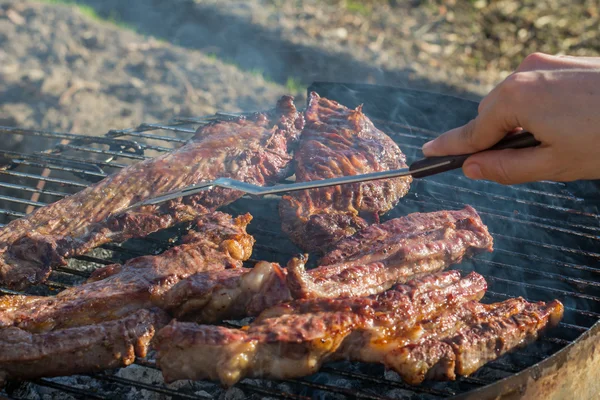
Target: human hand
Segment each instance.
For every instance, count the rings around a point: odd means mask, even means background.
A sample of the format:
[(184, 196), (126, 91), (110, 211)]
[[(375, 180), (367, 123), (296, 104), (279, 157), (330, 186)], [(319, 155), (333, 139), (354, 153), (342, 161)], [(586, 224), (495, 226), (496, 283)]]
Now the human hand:
[(487, 151), (469, 157), (463, 166), (464, 175), (473, 179), (484, 179), (506, 184), (514, 184), (541, 180), (570, 181), (581, 179), (600, 179), (600, 58), (556, 57), (536, 53), (527, 57), (513, 74), (508, 77), (488, 94), (480, 103), (477, 117), (466, 125), (447, 132), (423, 146), (423, 152), (426, 157), (472, 153), (484, 150), (494, 145), (508, 133), (523, 129), (532, 132), (541, 145), (534, 148)]

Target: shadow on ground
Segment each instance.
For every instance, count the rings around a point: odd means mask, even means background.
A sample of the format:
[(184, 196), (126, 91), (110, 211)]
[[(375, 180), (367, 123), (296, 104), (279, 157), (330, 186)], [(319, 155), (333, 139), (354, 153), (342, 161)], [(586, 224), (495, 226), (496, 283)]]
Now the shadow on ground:
[(364, 82), (433, 91), (479, 100), (479, 95), (450, 85), (430, 81), (414, 75), (413, 71), (406, 69), (391, 70), (379, 68), (359, 60), (348, 54), (334, 51), (325, 51), (315, 47), (294, 43), (282, 37), (277, 27), (267, 27), (254, 24), (246, 16), (233, 14), (223, 6), (196, 3), (190, 0), (170, 1), (122, 0), (76, 0), (76, 3), (92, 7), (100, 17), (119, 21), (141, 34), (155, 37), (181, 47), (199, 50), (207, 54), (211, 54), (244, 70), (252, 72), (259, 71), (271, 80), (284, 85), (291, 79), (306, 85), (314, 81), (351, 82)]

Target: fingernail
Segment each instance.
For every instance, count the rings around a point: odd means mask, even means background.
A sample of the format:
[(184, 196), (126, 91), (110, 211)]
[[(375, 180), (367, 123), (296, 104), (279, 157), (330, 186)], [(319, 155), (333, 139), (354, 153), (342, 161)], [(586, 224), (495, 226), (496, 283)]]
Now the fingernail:
[(482, 174), (481, 169), (479, 165), (474, 163), (470, 163), (463, 168), (464, 175), (471, 179), (477, 180), (482, 179)]

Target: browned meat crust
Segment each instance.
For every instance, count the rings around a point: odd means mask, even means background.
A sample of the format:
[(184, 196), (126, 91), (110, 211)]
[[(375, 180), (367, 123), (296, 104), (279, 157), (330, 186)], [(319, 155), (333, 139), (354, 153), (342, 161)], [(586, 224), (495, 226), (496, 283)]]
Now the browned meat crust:
[(375, 296), (359, 298), (302, 300), (284, 304), (264, 312), (249, 326), (241, 330), (179, 322), (173, 322), (159, 332), (155, 346), (158, 350), (158, 361), (166, 380), (211, 378), (219, 380), (229, 386), (245, 376), (265, 376), (277, 378), (287, 378), (306, 375), (317, 371), (323, 362), (335, 356), (346, 340), (354, 341), (353, 335), (376, 329), (393, 330), (412, 326), (421, 320), (430, 318), (444, 308), (457, 306), (469, 300), (481, 298), (486, 288), (486, 282), (480, 275), (473, 273), (462, 279), (457, 271), (434, 275), (399, 286), (394, 290)]
[[(124, 317), (140, 309), (155, 307), (164, 308), (169, 290), (181, 280), (199, 272), (221, 270), (228, 268), (241, 268), (243, 261), (250, 257), (254, 240), (245, 230), (251, 219), (249, 214), (233, 219), (230, 215), (218, 212), (201, 216), (196, 222), (195, 230), (190, 231), (182, 240), (183, 244), (172, 248), (157, 256), (145, 256), (129, 260), (125, 265), (113, 265), (97, 270), (86, 284), (69, 288), (52, 297), (12, 296), (0, 297), (0, 328), (15, 326), (25, 331), (37, 333), (78, 326), (90, 325)], [(169, 308), (177, 307), (171, 298)]]
[(364, 296), (382, 292), (396, 283), (405, 281), (424, 274), (436, 272), (462, 261), (463, 257), (479, 251), (492, 251), (493, 239), (477, 213), (472, 207), (468, 206), (459, 211), (444, 211), (428, 213), (416, 213), (379, 224), (372, 225), (337, 243), (334, 249), (322, 258), (320, 267), (307, 271), (305, 269), (306, 257), (294, 258), (288, 265), (288, 284), (294, 298)]
[(347, 258), (352, 261), (321, 266), (306, 272), (304, 268), (307, 256), (301, 256), (290, 261), (286, 270), (282, 270), (275, 264), (260, 262), (253, 271), (247, 269), (199, 273), (183, 280), (170, 290), (165, 302), (167, 309), (178, 318), (192, 319), (204, 323), (216, 321), (225, 318), (237, 318), (256, 315), (267, 308), (291, 299), (366, 296), (383, 292), (396, 283), (406, 281), (430, 272), (435, 272), (461, 260), (463, 255), (485, 250), (491, 251), (492, 239), (473, 207), (467, 207), (459, 211), (446, 211), (423, 214), (417, 213), (378, 225), (374, 225), (341, 242), (323, 259), (336, 260)]
[[(306, 125), (301, 137), (299, 147), (294, 157), (296, 181), (308, 181), (394, 169), (406, 167), (405, 157), (393, 140), (376, 128), (362, 112), (361, 107), (351, 110), (336, 102), (320, 97), (315, 93), (311, 93), (305, 115)], [(407, 193), (412, 177), (403, 177), (299, 192), (284, 196), (280, 204), (283, 231), (289, 235), (293, 242), (305, 251), (324, 251), (337, 241), (365, 227), (370, 223), (378, 221), (378, 217), (395, 206), (400, 198)]]
[[(397, 371), (404, 380), (412, 384), (420, 384), (424, 379), (453, 380), (458, 375), (468, 376), (487, 363), (518, 347), (524, 346), (536, 340), (544, 329), (557, 325), (562, 318), (564, 307), (559, 301), (530, 303), (521, 298), (517, 298), (494, 304), (467, 303), (452, 315), (449, 311), (431, 323), (423, 325), (424, 333), (419, 340), (387, 353), (383, 359), (386, 366)], [(440, 325), (446, 329), (439, 331)]]
[(454, 379), (458, 375), (468, 375), (486, 363), (517, 347), (525, 345), (535, 339), (544, 329), (556, 325), (562, 317), (563, 307), (559, 301), (530, 303), (520, 298), (490, 305), (478, 303), (486, 288), (484, 278), (474, 272), (461, 279), (457, 271), (436, 274), (401, 285), (383, 294), (364, 298), (299, 300), (284, 304), (264, 312), (250, 325), (241, 329), (235, 329), (173, 321), (157, 334), (158, 361), (166, 381), (182, 379), (216, 379), (229, 386), (245, 377), (266, 377), (282, 379), (313, 374), (326, 361), (345, 359), (367, 362), (379, 362), (396, 371), (408, 382), (415, 384), (427, 379)]
[(159, 207), (152, 206), (119, 215), (120, 211), (141, 200), (189, 185), (221, 177), (228, 177), (260, 185), (272, 184), (286, 175), (291, 159), (289, 152), (303, 127), (303, 116), (297, 111), (290, 96), (284, 96), (273, 111), (227, 121), (217, 122), (200, 128), (192, 140), (181, 148), (165, 155), (133, 165), (76, 194), (40, 209), (26, 217), (12, 222), (0, 230), (0, 285), (21, 288), (46, 280), (52, 266), (64, 263), (64, 257), (85, 253), (89, 249), (110, 241), (121, 241), (131, 237), (140, 237), (182, 221), (186, 221), (240, 198), (241, 192), (218, 188), (184, 199), (170, 202)]
[(165, 297), (164, 308), (178, 318), (208, 323), (226, 319), (235, 319), (258, 315), (262, 311), (270, 307), (292, 299), (286, 283), (286, 271), (276, 264), (262, 261), (258, 263), (252, 268), (244, 268), (198, 273), (183, 280), (173, 287)]
[(163, 312), (156, 310), (139, 310), (134, 313), (121, 319), (88, 326), (72, 328), (46, 333), (33, 334), (15, 327), (0, 330), (0, 388), (7, 379), (34, 379), (40, 377), (59, 376), (92, 372), (126, 366), (134, 362), (136, 357), (145, 357), (150, 342), (156, 331), (166, 324), (169, 320)]

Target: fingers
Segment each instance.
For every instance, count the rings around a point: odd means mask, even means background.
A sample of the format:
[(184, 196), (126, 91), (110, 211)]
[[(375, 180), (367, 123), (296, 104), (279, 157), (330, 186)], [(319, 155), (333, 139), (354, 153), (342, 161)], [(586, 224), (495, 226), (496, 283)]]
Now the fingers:
[(463, 126), (449, 131), (441, 135), (436, 139), (425, 144), (422, 149), (423, 152), (426, 157), (449, 155), (466, 154), (484, 150), (494, 145), (509, 133), (521, 126), (518, 120), (517, 115), (514, 111), (512, 102), (504, 101), (502, 105), (494, 101), (489, 106), (482, 110), (476, 118)]
[(493, 181), (503, 184), (516, 184), (536, 181), (548, 179), (553, 179), (555, 163), (553, 163), (549, 149), (541, 147), (536, 148), (529, 148), (516, 150), (512, 149), (495, 151), (486, 151), (469, 157), (463, 166), (463, 171), (466, 176), (472, 179), (481, 179)]

